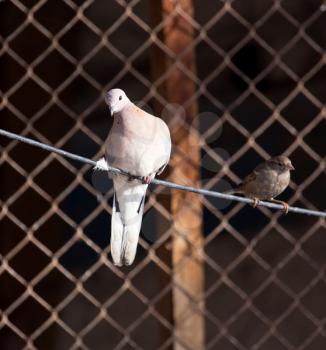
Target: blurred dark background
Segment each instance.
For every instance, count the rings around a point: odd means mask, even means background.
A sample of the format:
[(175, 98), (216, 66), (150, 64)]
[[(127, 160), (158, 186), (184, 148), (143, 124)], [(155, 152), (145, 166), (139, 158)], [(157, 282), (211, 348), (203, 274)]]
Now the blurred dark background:
[[(118, 269), (111, 264), (109, 253), (110, 216), (112, 193), (111, 183), (107, 181), (104, 196), (98, 201), (96, 184), (103, 183), (88, 167), (1, 137), (0, 184), (0, 307), (0, 349), (170, 349), (188, 349), (177, 344), (173, 321), (173, 270), (171, 264), (171, 231), (173, 222), (168, 210), (159, 203), (169, 201), (170, 191), (152, 187), (146, 205), (141, 240), (135, 264), (129, 268)], [(200, 171), (203, 186), (216, 190), (235, 184), (263, 159), (283, 153), (290, 157), (296, 169), (290, 186), (281, 197), (292, 205), (325, 210), (325, 79), (326, 15), (319, 0), (249, 0), (217, 1), (193, 1), (193, 48), (196, 59), (196, 97), (201, 147)], [(0, 90), (1, 94), (0, 127), (96, 160), (103, 155), (103, 144), (112, 123), (103, 100), (103, 93), (114, 86), (124, 89), (129, 97), (157, 113), (157, 106), (169, 103), (160, 92), (160, 83), (153, 73), (160, 63), (154, 59), (155, 55), (163, 58), (169, 54), (151, 32), (160, 37), (163, 24), (154, 18), (160, 1), (2, 0), (0, 4)], [(313, 217), (291, 214), (284, 216), (266, 209), (256, 209), (237, 203), (226, 203), (208, 197), (203, 199), (204, 271), (204, 306), (201, 311), (204, 322), (205, 349), (300, 349), (325, 350), (326, 289), (325, 268), (326, 234), (325, 221)], [(174, 170), (171, 166), (165, 173), (165, 178)]]

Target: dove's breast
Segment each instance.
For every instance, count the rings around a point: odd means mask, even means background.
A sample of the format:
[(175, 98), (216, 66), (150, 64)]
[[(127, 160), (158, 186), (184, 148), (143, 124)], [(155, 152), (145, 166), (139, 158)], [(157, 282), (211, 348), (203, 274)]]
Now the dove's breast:
[(117, 117), (115, 120), (107, 141), (106, 153), (107, 159), (109, 164), (129, 172), (134, 175), (145, 176), (157, 171), (163, 165), (168, 162), (170, 156), (171, 146), (170, 137), (168, 129), (164, 122), (154, 117), (139, 118), (134, 115), (134, 119)]

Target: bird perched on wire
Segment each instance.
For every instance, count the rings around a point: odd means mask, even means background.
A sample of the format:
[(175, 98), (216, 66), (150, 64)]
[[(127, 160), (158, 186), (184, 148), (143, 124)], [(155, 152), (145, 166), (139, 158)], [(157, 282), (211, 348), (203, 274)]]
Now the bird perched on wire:
[(289, 205), (285, 202), (273, 199), (286, 189), (290, 181), (290, 171), (295, 170), (289, 158), (281, 155), (272, 158), (260, 164), (234, 189), (227, 192), (229, 194), (235, 194), (237, 193), (242, 194), (254, 200), (253, 206), (256, 207), (259, 203), (260, 200), (267, 200), (282, 204), (284, 213), (287, 214)]
[(129, 178), (121, 175), (112, 175), (114, 190), (114, 194), (111, 224), (111, 253), (114, 264), (119, 266), (132, 264), (135, 258), (141, 226), (146, 191), (149, 184), (156, 175), (162, 173), (169, 161), (171, 150), (171, 141), (169, 129), (162, 119), (156, 117), (144, 111), (131, 102), (122, 89), (112, 89), (106, 93), (105, 100), (114, 119), (113, 124), (106, 142), (106, 160), (109, 165), (119, 168), (133, 175), (141, 178), (142, 182), (132, 177)]

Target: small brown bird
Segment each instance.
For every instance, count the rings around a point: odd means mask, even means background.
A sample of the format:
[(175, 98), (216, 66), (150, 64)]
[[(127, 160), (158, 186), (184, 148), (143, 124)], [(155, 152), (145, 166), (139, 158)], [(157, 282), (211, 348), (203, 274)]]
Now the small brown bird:
[(290, 181), (290, 171), (294, 169), (290, 159), (284, 156), (276, 156), (260, 164), (234, 189), (226, 192), (230, 194), (240, 193), (254, 200), (253, 206), (256, 207), (259, 203), (260, 200), (267, 200), (282, 204), (284, 208), (284, 214), (287, 214), (289, 206), (286, 202), (274, 199), (286, 189)]

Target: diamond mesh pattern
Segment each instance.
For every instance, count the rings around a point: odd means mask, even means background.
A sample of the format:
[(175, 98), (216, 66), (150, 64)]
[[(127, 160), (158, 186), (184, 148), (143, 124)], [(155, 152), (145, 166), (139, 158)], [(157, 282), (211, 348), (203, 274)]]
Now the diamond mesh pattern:
[[(189, 72), (182, 60), (185, 51), (175, 58), (163, 42), (162, 35), (166, 19), (153, 26), (150, 9), (152, 2), (144, 0), (122, 1), (22, 0), (0, 1), (1, 127), (89, 157), (99, 158), (109, 125), (104, 117), (103, 92), (115, 86), (125, 88), (133, 99), (151, 105), (168, 103), (160, 92), (161, 86), (169, 76), (168, 70), (153, 82), (151, 78), (151, 50), (160, 50), (162, 57), (173, 59), (180, 69), (199, 87), (187, 103), (198, 100), (201, 147), (202, 153), (202, 185), (208, 189), (222, 189), (225, 183), (236, 183), (259, 161), (273, 154), (284, 153), (290, 156), (297, 169), (290, 187), (284, 195), (291, 205), (300, 205), (314, 209), (324, 209), (325, 165), (325, 61), (326, 35), (324, 27), (326, 13), (320, 10), (321, 2), (317, 0), (220, 1), (194, 2), (194, 18), (189, 17), (175, 1), (175, 14), (181, 16), (192, 25), (195, 33), (191, 49), (196, 51), (197, 73)], [(170, 349), (175, 343), (189, 349), (174, 333), (171, 290), (178, 287), (173, 280), (170, 254), (172, 222), (170, 213), (160, 202), (170, 193), (162, 188), (153, 188), (145, 206), (143, 233), (136, 261), (132, 268), (117, 269), (109, 259), (109, 240), (112, 186), (98, 203), (89, 168), (14, 142), (1, 139), (0, 238), (0, 305), (2, 313), (0, 324), (0, 343), (2, 349)], [(325, 328), (326, 312), (324, 298), (326, 288), (325, 269), (326, 228), (323, 220), (295, 215), (284, 217), (265, 208), (255, 210), (240, 203), (228, 205), (212, 198), (202, 198), (204, 228), (205, 308), (190, 302), (190, 312), (200, 312), (205, 319), (206, 349), (321, 349), (326, 347)], [(192, 125), (185, 125), (190, 132), (197, 132)]]

